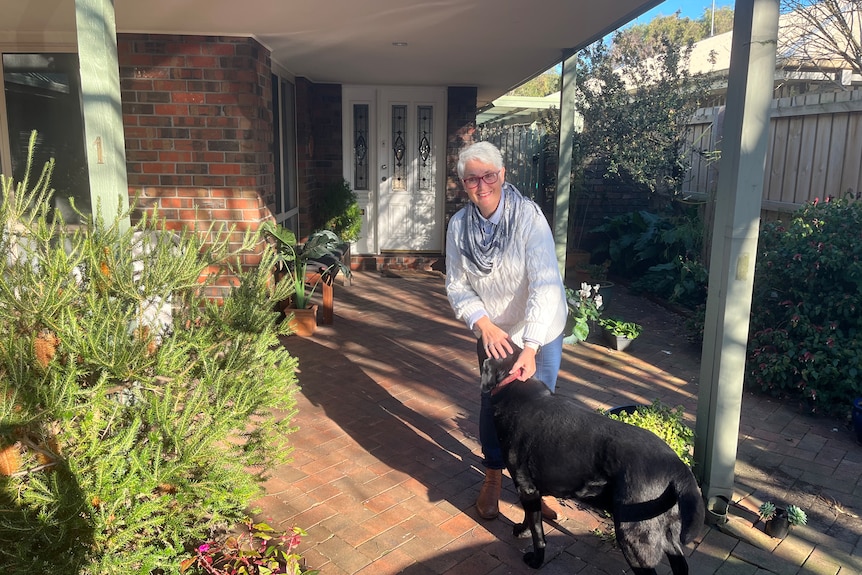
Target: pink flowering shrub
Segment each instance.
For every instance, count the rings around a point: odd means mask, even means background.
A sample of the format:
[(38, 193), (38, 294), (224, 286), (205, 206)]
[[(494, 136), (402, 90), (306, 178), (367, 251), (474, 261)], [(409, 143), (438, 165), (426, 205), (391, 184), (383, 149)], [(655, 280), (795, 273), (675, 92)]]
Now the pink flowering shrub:
[(299, 575), (316, 575), (318, 571), (306, 570), (302, 558), (296, 550), (306, 532), (297, 526), (288, 532), (278, 532), (267, 524), (248, 521), (245, 525), (245, 531), (230, 535), (220, 540), (213, 540), (198, 545), (194, 550), (194, 555), (181, 563), (181, 573), (193, 575), (263, 575), (276, 574)]
[(813, 412), (845, 416), (853, 398), (862, 395), (862, 253), (862, 202), (843, 200), (809, 203), (793, 214), (788, 222), (769, 222), (762, 227), (759, 242), (748, 349), (746, 381), (748, 385), (778, 397), (796, 399)]

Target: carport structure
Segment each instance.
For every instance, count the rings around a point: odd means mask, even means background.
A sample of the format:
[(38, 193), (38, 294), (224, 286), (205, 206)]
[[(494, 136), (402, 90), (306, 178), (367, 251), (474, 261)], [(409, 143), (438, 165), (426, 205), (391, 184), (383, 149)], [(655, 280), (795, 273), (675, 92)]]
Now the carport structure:
[[(0, 101), (0, 172), (13, 173), (20, 154), (21, 116), (12, 97), (21, 86), (34, 83), (51, 97), (58, 83), (50, 75), (57, 54), (77, 54), (82, 126), (63, 135), (84, 148), (88, 185), (81, 198), (110, 218), (127, 205), (129, 195), (143, 189), (149, 206), (175, 210), (172, 225), (184, 225), (194, 207), (210, 210), (194, 217), (252, 227), (269, 217), (301, 230), (310, 198), (326, 181), (343, 175), (354, 186), (364, 211), (366, 236), (355, 252), (379, 259), (402, 253), (442, 255), (446, 218), (461, 200), (453, 160), (458, 148), (471, 138), (477, 110), (528, 79), (563, 61), (561, 162), (554, 225), (561, 263), (565, 258), (573, 101), (573, 54), (658, 4), (655, 0), (617, 0), (603, 3), (563, 0), (453, 0), (416, 4), (388, 0), (313, 2), (206, 0), (31, 0), (1, 0), (0, 49), (6, 90)], [(716, 521), (732, 491), (744, 360), (756, 244), (768, 115), (778, 22), (778, 0), (740, 0), (736, 3), (731, 72), (719, 183), (697, 423), (696, 468)], [(404, 154), (429, 170), (399, 169)], [(417, 133), (412, 149), (397, 137), (410, 129)], [(60, 81), (61, 92), (75, 86)]]

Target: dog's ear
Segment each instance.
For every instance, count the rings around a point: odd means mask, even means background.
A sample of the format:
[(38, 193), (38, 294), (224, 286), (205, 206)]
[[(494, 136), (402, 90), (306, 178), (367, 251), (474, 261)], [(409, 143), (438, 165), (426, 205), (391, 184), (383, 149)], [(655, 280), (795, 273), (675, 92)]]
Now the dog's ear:
[(488, 358), (484, 360), (481, 372), (481, 393), (489, 392), (494, 389), (499, 381), (497, 375), (497, 361), (492, 358)]

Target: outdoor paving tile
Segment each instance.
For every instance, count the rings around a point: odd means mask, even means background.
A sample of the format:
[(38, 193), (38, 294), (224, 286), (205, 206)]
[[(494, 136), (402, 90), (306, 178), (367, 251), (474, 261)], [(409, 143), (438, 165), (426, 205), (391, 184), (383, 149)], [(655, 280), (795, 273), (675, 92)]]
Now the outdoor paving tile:
[(356, 549), (366, 555), (378, 558), (383, 556), (400, 547), (416, 536), (399, 524), (376, 535), (360, 545)]
[(470, 517), (462, 513), (451, 518), (439, 526), (439, 528), (449, 534), (454, 538), (458, 538), (471, 531), (476, 528), (476, 522)]
[(780, 560), (771, 552), (754, 546), (743, 541), (734, 547), (731, 555), (759, 568), (766, 569), (778, 575), (794, 575), (798, 570), (802, 562), (793, 563)]
[[(471, 339), (460, 321), (453, 319), (440, 280), (387, 280), (375, 274), (358, 273), (351, 287), (337, 286), (335, 324), (321, 327), (313, 338), (286, 338), (286, 346), (300, 358), (299, 430), (292, 437), (294, 463), (279, 469), (266, 485), (274, 494), (261, 499), (275, 515), (310, 518), (336, 511), (312, 527), (301, 549), (323, 563), (323, 575), (370, 573), (377, 575), (441, 575), (462, 565), (471, 573), (525, 573), (520, 554), (531, 542), (511, 537), (512, 522), (523, 517), (509, 478), (505, 484), (500, 519), (485, 522), (477, 518), (473, 504), (482, 479), (478, 440), (476, 383), (479, 378)], [(833, 503), (815, 511), (812, 498), (828, 491), (852, 511), (859, 508), (862, 490), (859, 478), (862, 458), (849, 432), (797, 414), (776, 402), (745, 393), (743, 403), (737, 473), (748, 485), (737, 490), (743, 498), (799, 501), (811, 507), (810, 564), (829, 565), (829, 555), (818, 553), (830, 545), (860, 554), (859, 518), (833, 513)], [(595, 342), (565, 347), (558, 392), (577, 398), (589, 409), (657, 399), (685, 406), (687, 422), (694, 424), (700, 353), (688, 344), (669, 345), (682, 329), (676, 318), (651, 302), (629, 297), (656, 337), (632, 349), (632, 354), (613, 353)], [(617, 575), (628, 569), (620, 552), (590, 532), (601, 524), (600, 518), (566, 509), (558, 525), (546, 525), (552, 552), (542, 572)], [(691, 554), (692, 574), (751, 573), (758, 568), (730, 554), (738, 540), (707, 528)], [(337, 558), (335, 562), (318, 553), (318, 545)], [(386, 292), (387, 298), (368, 296)], [(627, 298), (621, 291), (618, 306)], [(664, 563), (658, 573), (669, 572)]]
[(827, 552), (822, 549), (815, 549), (802, 566), (799, 572), (802, 575), (837, 575), (841, 569), (841, 563), (837, 559)]
[(379, 575), (382, 573), (399, 573), (406, 572), (407, 569), (411, 569), (415, 563), (414, 559), (399, 549), (396, 549), (382, 557), (360, 572), (363, 575)]
[(399, 524), (413, 515), (410, 512), (402, 508), (396, 506), (386, 510), (362, 522), (362, 524), (374, 532), (382, 532), (391, 527)]
[(696, 550), (688, 560), (690, 569), (690, 573), (701, 575), (710, 575), (715, 573), (721, 566), (724, 563), (725, 557), (718, 557)]
[[(373, 538), (379, 532), (373, 529), (366, 525), (356, 523), (351, 520), (334, 532), (344, 541), (355, 548), (356, 548)], [(341, 517), (340, 515), (334, 517)]]
[(479, 550), (445, 572), (446, 575), (485, 575), (495, 570), (501, 564), (499, 559), (483, 551)]
[(349, 573), (355, 573), (367, 566), (372, 564), (375, 559), (362, 553), (356, 548), (337, 537), (333, 537), (319, 543), (315, 548), (319, 553), (340, 568)]
[(438, 573), (442, 574), (451, 569), (465, 560), (478, 550), (475, 546), (465, 545), (463, 541), (455, 540), (438, 549), (438, 554), (427, 559), (423, 563)]
[[(757, 566), (747, 563), (734, 556), (730, 556), (715, 571), (715, 575), (754, 575), (759, 569)], [(769, 573), (773, 573), (772, 571), (768, 571)]]

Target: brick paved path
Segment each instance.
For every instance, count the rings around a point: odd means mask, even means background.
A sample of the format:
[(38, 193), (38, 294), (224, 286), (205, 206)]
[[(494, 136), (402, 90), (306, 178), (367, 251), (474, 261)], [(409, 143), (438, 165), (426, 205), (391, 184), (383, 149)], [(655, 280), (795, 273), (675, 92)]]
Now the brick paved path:
[[(531, 572), (520, 560), (530, 540), (512, 538), (511, 525), (522, 518), (510, 480), (505, 478), (501, 517), (490, 522), (479, 519), (472, 507), (483, 477), (478, 439), (478, 376), (473, 339), (461, 323), (453, 319), (439, 274), (415, 272), (397, 278), (359, 272), (350, 287), (336, 285), (334, 324), (320, 327), (311, 338), (288, 337), (284, 344), (300, 361), (298, 431), (292, 435), (293, 463), (279, 467), (266, 484), (266, 496), (257, 502), (262, 518), (285, 529), (297, 524), (309, 531), (300, 550), (310, 566), (327, 575), (356, 574), (475, 575)], [(737, 474), (737, 495), (723, 527), (707, 527), (689, 550), (692, 574), (862, 574), (862, 449), (843, 422), (812, 419), (770, 400), (744, 395)], [(557, 392), (573, 396), (590, 409), (658, 399), (672, 405), (684, 405), (687, 421), (694, 427), (701, 351), (685, 340), (684, 319), (649, 301), (629, 294), (623, 286), (613, 288), (609, 311), (645, 325), (644, 333), (627, 352), (614, 352), (597, 341), (566, 347)], [(618, 574), (629, 572), (620, 552), (607, 540), (610, 525), (606, 517), (567, 501), (562, 519), (547, 526), (548, 551), (543, 573)], [(751, 527), (756, 506), (763, 500), (799, 504), (808, 511), (809, 523), (780, 542)]]

